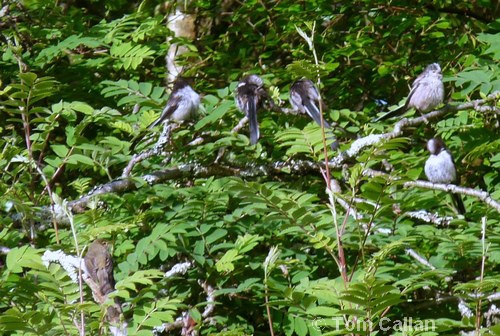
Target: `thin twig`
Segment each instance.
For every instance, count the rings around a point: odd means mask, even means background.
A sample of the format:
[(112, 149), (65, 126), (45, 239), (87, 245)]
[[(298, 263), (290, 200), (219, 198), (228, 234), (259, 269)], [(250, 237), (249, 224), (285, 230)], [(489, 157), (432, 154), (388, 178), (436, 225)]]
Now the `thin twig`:
[[(485, 215), (482, 218), (481, 234), (482, 254), (481, 265), (480, 282), (479, 291), (482, 292), (484, 279), (484, 272), (488, 249), (489, 245), (486, 244), (486, 225), (487, 221)], [(476, 331), (478, 335), (480, 335), (481, 323), (481, 316), (482, 296), (480, 296), (478, 301), (476, 305)]]
[[(190, 316), (188, 311), (184, 311), (176, 318), (174, 322), (164, 323), (160, 326), (154, 327), (153, 330), (153, 335), (159, 335), (172, 330), (181, 329), (184, 331), (180, 334), (186, 334), (187, 329), (191, 330), (193, 326), (193, 321)], [(207, 295), (206, 300), (207, 304), (202, 314), (203, 323), (211, 323), (212, 319), (211, 315), (212, 315), (215, 309), (215, 294), (214, 296), (215, 288), (211, 285), (204, 281), (198, 280), (199, 284)], [(186, 269), (187, 264), (192, 265), (192, 262), (183, 263), (177, 264), (173, 267), (167, 273), (183, 274), (183, 271), (190, 267), (189, 265)], [(183, 270), (179, 272), (180, 268)]]
[(237, 133), (245, 126), (248, 121), (249, 120), (247, 116), (246, 116), (242, 118), (237, 125), (233, 128), (231, 132), (233, 133)]
[(436, 268), (431, 263), (421, 256), (414, 250), (410, 248), (409, 248), (405, 250), (407, 254), (423, 265), (431, 269), (431, 270), (435, 270)]
[(164, 124), (163, 130), (158, 139), (156, 143), (153, 147), (142, 152), (134, 155), (127, 165), (122, 174), (122, 178), (127, 178), (130, 174), (135, 165), (153, 156), (159, 155), (165, 145), (171, 141), (173, 129), (174, 131), (177, 127), (176, 124), (172, 124), (167, 121)]

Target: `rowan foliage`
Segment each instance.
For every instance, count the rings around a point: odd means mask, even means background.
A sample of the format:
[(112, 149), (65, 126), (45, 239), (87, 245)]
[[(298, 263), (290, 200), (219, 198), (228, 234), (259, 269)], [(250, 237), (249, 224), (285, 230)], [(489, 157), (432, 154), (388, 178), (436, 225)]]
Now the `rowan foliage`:
[[(461, 332), (500, 335), (498, 320), (500, 245), (500, 145), (499, 128), (500, 52), (499, 9), (496, 1), (323, 1), (194, 1), (178, 3), (182, 10), (196, 15), (196, 40), (176, 38), (166, 25), (174, 6), (156, 1), (31, 1), (4, 2), (0, 11), (0, 132), (0, 335), (95, 335), (109, 333), (104, 308), (97, 305), (84, 281), (81, 286), (62, 264), (47, 260), (47, 250), (80, 257), (95, 238), (107, 240), (112, 247), (117, 298), (121, 299), (128, 335), (181, 334), (181, 327), (173, 327), (179, 317), (200, 335), (300, 335), (456, 335)], [(234, 105), (234, 92), (239, 78), (252, 72), (261, 76), (279, 108), (289, 109), (288, 92), (292, 81), (305, 75), (318, 84), (327, 108), (322, 112), (326, 121), (337, 124), (355, 137), (336, 131), (341, 150), (333, 151), (319, 126), (308, 118), (276, 110), (259, 112), (261, 138), (255, 146), (250, 145), (247, 125), (233, 132), (243, 116)], [(165, 56), (172, 42), (188, 48), (179, 60), (203, 97), (200, 117), (171, 130), (171, 137), (161, 149), (133, 166), (130, 175), (122, 173), (135, 156), (154, 147), (163, 127), (146, 128), (159, 116), (169, 96)], [(401, 133), (394, 133), (394, 126), (401, 118), (372, 122), (379, 115), (404, 103), (413, 79), (431, 62), (438, 62), (443, 70), (447, 108), (427, 122), (403, 124)], [(440, 136), (454, 155), (460, 186), (472, 190), (462, 195), (468, 213), (459, 217), (447, 192), (422, 187), (427, 138)], [(140, 131), (148, 134), (136, 148), (131, 150), (131, 141)], [(411, 317), (414, 325), (399, 331), (396, 322)], [(364, 320), (368, 327), (353, 331), (352, 324)], [(421, 116), (411, 110), (404, 116), (411, 121)], [(421, 321), (433, 328), (418, 329)]]

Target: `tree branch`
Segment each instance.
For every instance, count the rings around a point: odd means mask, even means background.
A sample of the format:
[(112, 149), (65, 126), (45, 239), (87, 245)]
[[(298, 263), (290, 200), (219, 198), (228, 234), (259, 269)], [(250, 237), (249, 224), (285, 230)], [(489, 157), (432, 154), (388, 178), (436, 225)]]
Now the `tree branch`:
[[(317, 174), (324, 163), (299, 160), (291, 160), (286, 162), (276, 162), (265, 165), (240, 167), (226, 166), (215, 164), (204, 166), (198, 163), (184, 164), (150, 173), (138, 178), (143, 180), (152, 185), (175, 179), (186, 178), (205, 178), (213, 176), (223, 177), (228, 176), (239, 176), (247, 178), (262, 176), (275, 176), (283, 174), (303, 175), (312, 173)], [(454, 106), (448, 106), (442, 109), (431, 112), (423, 116), (411, 119), (403, 119), (396, 123), (392, 131), (387, 133), (369, 135), (353, 142), (350, 148), (333, 158), (329, 163), (330, 168), (340, 168), (346, 160), (359, 154), (363, 148), (379, 143), (384, 140), (400, 136), (405, 128), (423, 123), (428, 119), (435, 119), (451, 111), (455, 111), (476, 108), (494, 100), (500, 99), (500, 90), (485, 98)], [(124, 171), (123, 178), (102, 185), (95, 188), (87, 195), (68, 203), (69, 208), (75, 213), (85, 212), (86, 205), (97, 196), (112, 193), (123, 193), (138, 189), (133, 179), (128, 177), (133, 166), (141, 160), (137, 158), (132, 160)], [(487, 192), (455, 186), (449, 189), (445, 187), (437, 185), (424, 181), (407, 182), (406, 187), (413, 186), (462, 193), (478, 198), (499, 211), (500, 206)], [(141, 155), (147, 156), (158, 152), (159, 148), (164, 145), (172, 130), (166, 126), (162, 135), (163, 140), (159, 140), (153, 149), (154, 153), (147, 151)], [(380, 174), (388, 176), (387, 174), (366, 169), (365, 174)], [(238, 125), (244, 125), (245, 119), (244, 117)]]
[(406, 253), (420, 263), (425, 266), (431, 269), (431, 270), (435, 270), (436, 268), (428, 261), (414, 250), (410, 248), (409, 248), (405, 250)]
[(237, 125), (233, 128), (231, 132), (233, 133), (237, 133), (244, 127), (247, 122), (248, 124), (248, 116), (247, 118), (246, 116), (242, 118)]
[(454, 218), (450, 216), (446, 216), (442, 217), (438, 215), (440, 214), (435, 213), (431, 213), (424, 210), (417, 210), (419, 211), (414, 211), (406, 212), (406, 214), (405, 215), (411, 218), (415, 218), (425, 222), (434, 224), (442, 226), (447, 226)]
[(172, 136), (172, 132), (178, 127), (177, 124), (171, 124), (167, 122), (164, 125), (162, 132), (159, 137), (156, 143), (153, 147), (133, 156), (124, 170), (122, 174), (122, 178), (125, 178), (129, 176), (134, 166), (140, 162), (145, 160), (153, 156), (159, 155), (166, 144), (171, 140)]
[(457, 105), (448, 105), (441, 109), (433, 111), (419, 117), (410, 119), (404, 118), (397, 122), (394, 126), (392, 131), (380, 134), (372, 134), (362, 138), (358, 139), (352, 143), (350, 148), (336, 156), (330, 163), (330, 168), (340, 168), (347, 159), (357, 156), (363, 148), (377, 144), (383, 141), (389, 140), (398, 137), (402, 135), (405, 129), (422, 124), (434, 119), (441, 117), (451, 112), (455, 112), (463, 110), (473, 109), (482, 112), (490, 111), (490, 107), (486, 108), (485, 104), (496, 101), (500, 99), (500, 91), (495, 91), (484, 99), (480, 99)]
[(403, 186), (406, 188), (416, 187), (428, 189), (439, 190), (453, 193), (466, 195), (474, 197), (482, 201), (499, 212), (500, 212), (500, 203), (492, 198), (490, 194), (484, 191), (470, 188), (463, 187), (451, 184), (443, 184), (433, 183), (426, 181), (419, 180), (415, 181), (409, 181), (404, 183)]
[[(444, 184), (434, 183), (427, 181), (419, 180), (414, 181), (408, 181), (403, 184), (403, 188), (408, 188), (415, 187), (428, 189), (439, 190), (449, 192), (457, 194), (461, 194), (471, 196), (477, 198), (496, 210), (500, 213), (500, 203), (492, 198), (490, 194), (484, 191), (470, 188), (463, 187), (452, 184)], [(399, 178), (390, 175), (382, 172), (370, 169), (366, 169), (363, 171), (363, 175), (372, 176), (381, 176), (389, 179), (393, 181), (399, 180)]]
[(99, 186), (95, 188), (87, 195), (68, 203), (68, 207), (75, 213), (79, 213), (84, 212), (86, 205), (97, 196), (112, 193), (122, 193), (132, 191), (138, 189), (134, 180), (143, 180), (152, 185), (158, 184), (171, 180), (185, 178), (205, 178), (213, 176), (221, 177), (230, 176), (239, 176), (249, 178), (261, 176), (274, 176), (291, 173), (301, 175), (309, 173), (319, 173), (319, 168), (320, 164), (307, 161), (291, 161), (287, 162), (278, 162), (266, 165), (242, 167), (234, 167), (215, 164), (208, 166), (204, 166), (198, 163), (182, 164), (178, 166), (156, 171), (137, 178), (122, 178)]
[[(196, 321), (190, 316), (189, 311), (184, 311), (174, 322), (164, 323), (161, 325), (153, 328), (153, 335), (159, 335), (172, 330), (181, 329), (181, 335), (191, 335), (195, 334)], [(212, 315), (215, 309), (215, 294), (214, 296), (215, 288), (206, 282), (199, 279), (198, 283), (207, 295), (206, 301), (207, 303), (203, 312), (201, 315), (203, 319), (204, 324), (212, 322)], [(192, 266), (192, 262), (188, 261), (189, 262), (180, 263), (173, 266), (169, 271), (165, 273), (165, 277), (170, 277), (174, 275), (184, 274)]]

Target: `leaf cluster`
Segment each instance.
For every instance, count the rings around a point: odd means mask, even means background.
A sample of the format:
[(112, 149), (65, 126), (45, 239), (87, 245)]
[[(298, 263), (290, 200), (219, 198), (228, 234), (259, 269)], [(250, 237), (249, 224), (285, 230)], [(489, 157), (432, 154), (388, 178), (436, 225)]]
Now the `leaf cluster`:
[[(404, 187), (404, 182), (424, 179), (425, 143), (429, 137), (441, 136), (454, 156), (462, 186), (488, 192), (493, 200), (500, 199), (500, 153), (498, 102), (453, 111), (434, 121), (404, 130), (403, 135), (367, 146), (326, 171), (324, 161), (340, 157), (354, 147), (355, 140), (336, 130), (342, 152), (330, 150), (331, 134), (301, 115), (259, 110), (261, 140), (251, 147), (246, 126), (234, 133), (233, 129), (243, 117), (235, 107), (233, 94), (239, 78), (246, 73), (259, 73), (280, 108), (287, 108), (289, 83), (304, 75), (320, 81), (320, 91), (327, 105), (325, 119), (362, 138), (391, 131), (395, 120), (374, 124), (372, 117), (402, 102), (411, 82), (429, 62), (439, 61), (442, 66), (448, 102), (453, 106), (500, 91), (499, 34), (494, 2), (414, 1), (382, 2), (367, 0), (348, 2), (193, 1), (184, 9), (197, 15), (197, 40), (175, 39), (165, 25), (173, 9), (154, 2), (94, 1), (61, 3), (34, 0), (4, 4), (1, 16), (0, 109), (3, 119), (0, 125), (0, 335), (66, 335), (107, 333), (106, 309), (93, 301), (90, 289), (73, 281), (65, 264), (42, 260), (45, 251), (59, 251), (78, 258), (95, 238), (109, 240), (115, 265), (116, 290), (110, 298), (121, 300), (129, 335), (166, 334), (182, 315), (200, 335), (236, 335), (265, 334), (304, 335), (383, 334), (390, 323), (411, 316), (415, 324), (407, 332), (416, 335), (455, 335), (462, 331), (499, 334), (491, 302), (497, 300), (500, 253), (500, 216), (495, 209), (469, 195), (464, 197), (467, 215), (458, 217), (447, 194), (434, 190)], [(134, 166), (128, 179), (121, 179), (123, 170), (136, 154), (152, 149), (161, 129), (146, 129), (159, 116), (171, 92), (165, 82), (165, 54), (173, 42), (188, 48), (181, 61), (203, 97), (200, 118), (177, 127), (160, 155), (152, 155)], [(440, 224), (414, 216), (419, 209), (445, 220)], [(130, 141), (139, 133), (147, 133), (144, 141), (132, 151)], [(71, 201), (86, 199), (83, 210), (68, 211)], [(419, 331), (416, 321), (433, 321), (434, 330)], [(369, 327), (351, 331), (349, 326), (361, 320)], [(122, 189), (108, 190), (110, 184), (124, 182)], [(182, 272), (172, 272), (185, 263), (191, 265)], [(306, 43), (297, 28), (310, 38), (311, 44)], [(161, 174), (162, 183), (149, 183)], [(386, 174), (369, 175), (369, 169)], [(391, 327), (392, 335), (404, 334)], [(315, 63), (311, 47), (319, 58)]]

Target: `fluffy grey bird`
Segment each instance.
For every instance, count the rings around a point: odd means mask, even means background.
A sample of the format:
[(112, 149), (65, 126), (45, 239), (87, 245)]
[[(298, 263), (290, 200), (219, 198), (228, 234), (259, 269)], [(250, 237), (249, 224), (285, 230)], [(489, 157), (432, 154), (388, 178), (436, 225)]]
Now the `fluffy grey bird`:
[(263, 80), (259, 76), (252, 74), (241, 79), (236, 90), (235, 102), (239, 110), (247, 116), (249, 121), (250, 139), (251, 144), (256, 144), (260, 136), (257, 114), (258, 112), (266, 101), (272, 101), (267, 91), (264, 86)]
[(413, 83), (405, 105), (387, 113), (374, 120), (379, 121), (398, 115), (411, 108), (414, 108), (422, 114), (432, 110), (444, 102), (444, 86), (442, 80), (441, 68), (438, 63), (432, 63), (426, 67), (424, 71), (419, 75)]
[(195, 92), (185, 78), (178, 77), (175, 82), (170, 96), (165, 107), (160, 116), (157, 120), (147, 127), (150, 129), (163, 122), (166, 120), (183, 121), (188, 120), (196, 116), (200, 103), (200, 98), (199, 94)]
[[(321, 127), (321, 118), (319, 106), (323, 107), (324, 105), (322, 101), (320, 103), (320, 98), (319, 93), (316, 87), (312, 81), (304, 78), (296, 81), (291, 85), (289, 96), (290, 94), (290, 102), (294, 110), (299, 112), (303, 114), (307, 114), (312, 119)], [(324, 125), (327, 129), (331, 127), (328, 122), (323, 119)]]
[[(427, 147), (430, 153), (430, 157), (426, 160), (424, 170), (428, 180), (433, 183), (439, 183), (448, 184), (457, 182), (457, 175), (454, 160), (452, 154), (447, 149), (443, 141), (439, 138), (433, 138), (428, 140)], [(465, 208), (460, 195), (458, 194), (452, 194), (455, 206), (460, 214), (465, 214)]]
[[(159, 118), (149, 125), (147, 129), (151, 129), (161, 123), (163, 123), (167, 120), (171, 120), (179, 122), (192, 119), (196, 116), (200, 105), (200, 97), (198, 93), (194, 91), (189, 84), (187, 79), (178, 76), (174, 83), (172, 91), (162, 112)], [(134, 137), (131, 141), (130, 149), (133, 150), (136, 146), (144, 137), (146, 133), (143, 131)]]
[[(320, 97), (318, 90), (311, 80), (304, 78), (294, 82), (290, 88), (289, 97), (290, 102), (294, 110), (307, 115), (321, 127), (321, 112), (319, 107), (321, 106), (323, 110), (327, 108), (326, 107)], [(352, 138), (356, 138), (353, 134), (349, 134), (346, 130), (335, 124), (335, 128)], [(335, 151), (339, 146), (338, 141), (334, 140), (330, 147)], [(332, 127), (327, 121), (323, 119), (324, 127), (331, 129)]]

